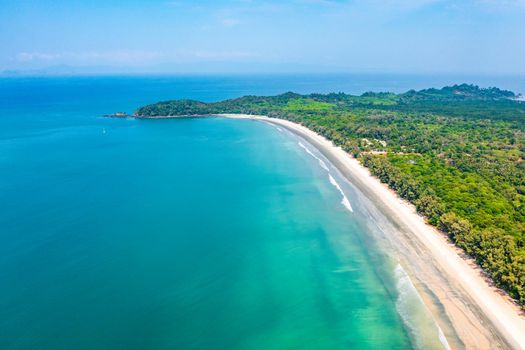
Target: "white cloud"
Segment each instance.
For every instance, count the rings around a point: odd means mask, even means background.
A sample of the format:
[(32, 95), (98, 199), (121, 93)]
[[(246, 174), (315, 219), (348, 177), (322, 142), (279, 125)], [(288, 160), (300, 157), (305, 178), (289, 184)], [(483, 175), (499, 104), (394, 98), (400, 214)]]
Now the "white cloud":
[(89, 64), (93, 63), (98, 64), (136, 64), (149, 63), (163, 57), (160, 53), (156, 52), (142, 51), (128, 51), (122, 50), (120, 51), (94, 51), (72, 52), (20, 52), (15, 57), (16, 61), (24, 63), (36, 63), (40, 62), (49, 63), (64, 63)]
[(15, 59), (20, 62), (42, 61), (52, 61), (58, 59), (62, 55), (58, 54), (45, 53), (37, 52), (21, 52), (16, 55)]
[(15, 55), (14, 59), (21, 64), (26, 65), (54, 65), (58, 64), (77, 65), (114, 65), (137, 66), (167, 63), (186, 63), (206, 61), (240, 61), (252, 58), (257, 58), (258, 54), (246, 51), (197, 50), (189, 49), (181, 49), (179, 50), (167, 53), (142, 51), (100, 51), (78, 52), (21, 52)]

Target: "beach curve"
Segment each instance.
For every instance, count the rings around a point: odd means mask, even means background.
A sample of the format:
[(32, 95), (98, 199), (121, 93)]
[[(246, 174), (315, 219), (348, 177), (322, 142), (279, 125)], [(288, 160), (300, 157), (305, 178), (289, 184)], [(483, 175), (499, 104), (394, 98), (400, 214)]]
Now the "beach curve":
[(397, 229), (397, 236), (391, 238), (397, 241), (400, 262), (412, 278), (426, 305), (432, 313), (453, 349), (525, 349), (525, 319), (522, 309), (505, 293), (492, 285), (482, 270), (458, 248), (449, 241), (446, 235), (427, 223), (423, 217), (417, 213), (414, 206), (401, 198), (385, 184), (382, 183), (354, 158), (327, 139), (302, 125), (285, 120), (256, 115), (234, 114), (216, 114), (222, 117), (263, 121), (283, 127), (304, 139), (319, 150), (342, 174), (391, 220)]

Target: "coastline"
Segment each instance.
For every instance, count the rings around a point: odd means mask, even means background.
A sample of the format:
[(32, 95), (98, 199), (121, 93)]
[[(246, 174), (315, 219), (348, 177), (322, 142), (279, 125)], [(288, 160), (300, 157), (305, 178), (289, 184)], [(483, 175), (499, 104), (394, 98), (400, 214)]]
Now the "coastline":
[(414, 206), (401, 198), (385, 184), (382, 183), (354, 158), (327, 139), (303, 126), (286, 120), (253, 115), (233, 114), (216, 114), (222, 117), (263, 121), (281, 126), (303, 138), (315, 147), (354, 185), (393, 223), (398, 232), (396, 237), (391, 237), (397, 244), (400, 262), (407, 270), (414, 284), (445, 335), (452, 348), (481, 349), (525, 349), (525, 318), (522, 310), (512, 299), (499, 289), (493, 286), (480, 268), (447, 238), (446, 235), (427, 223), (423, 217), (417, 213)]

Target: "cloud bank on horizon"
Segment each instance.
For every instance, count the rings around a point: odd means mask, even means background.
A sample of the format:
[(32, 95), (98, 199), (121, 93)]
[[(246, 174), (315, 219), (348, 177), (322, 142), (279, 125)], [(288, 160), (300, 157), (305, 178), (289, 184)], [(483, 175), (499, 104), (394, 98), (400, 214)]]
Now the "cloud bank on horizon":
[(525, 0), (294, 0), (288, 1), (266, 0), (225, 0), (205, 1), (174, 0), (160, 1), (134, 0), (123, 1), (111, 0), (78, 1), (44, 0), (3, 0), (0, 4), (0, 70), (16, 70), (29, 71), (64, 66), (81, 69), (123, 72), (232, 72), (315, 71), (440, 72), (525, 73)]

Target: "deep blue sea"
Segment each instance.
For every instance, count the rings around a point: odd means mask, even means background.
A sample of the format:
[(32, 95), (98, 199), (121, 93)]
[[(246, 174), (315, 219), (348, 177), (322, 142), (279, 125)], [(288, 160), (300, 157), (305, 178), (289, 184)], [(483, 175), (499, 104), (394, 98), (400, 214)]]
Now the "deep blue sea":
[(0, 320), (0, 349), (378, 349), (441, 348), (439, 332), (408, 279), (393, 257), (374, 240), (377, 233), (362, 197), (315, 149), (289, 132), (261, 122), (215, 118), (194, 118), (175, 120), (106, 119), (100, 116), (118, 111), (131, 112), (141, 105), (167, 99), (188, 98), (213, 101), (250, 94), (265, 95), (293, 91), (301, 93), (338, 91), (360, 93), (371, 90), (400, 91), (467, 81), (522, 91), (524, 78), (482, 78), (469, 80), (459, 77), (372, 75), (256, 76), (92, 77), (0, 78)]

